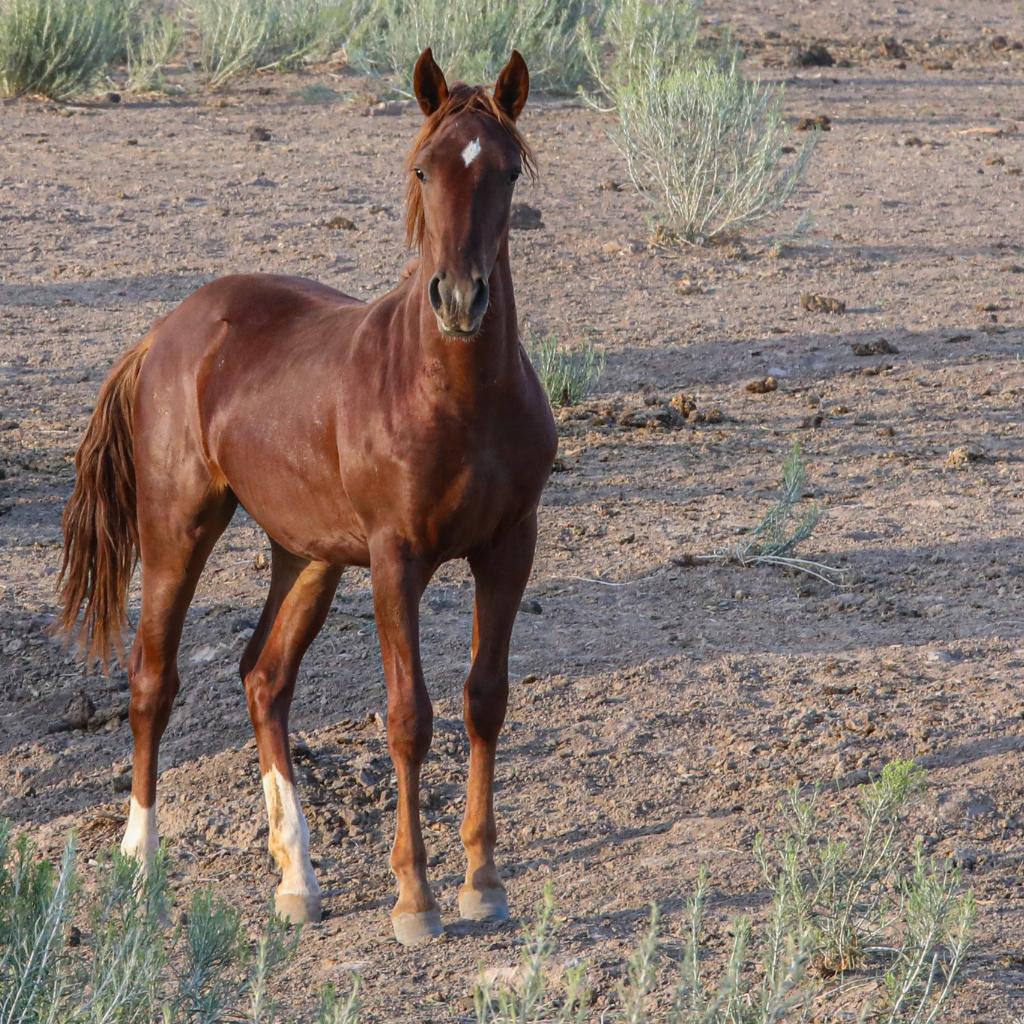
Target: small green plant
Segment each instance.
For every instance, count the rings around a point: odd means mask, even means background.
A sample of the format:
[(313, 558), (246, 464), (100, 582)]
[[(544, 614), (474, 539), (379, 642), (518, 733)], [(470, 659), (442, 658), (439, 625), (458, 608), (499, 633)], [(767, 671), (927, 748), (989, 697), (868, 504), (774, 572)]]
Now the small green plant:
[(694, 555), (694, 561), (741, 565), (745, 567), (760, 565), (776, 565), (807, 574), (834, 584), (842, 581), (844, 573), (825, 564), (796, 556), (794, 552), (795, 547), (809, 537), (825, 516), (825, 509), (816, 502), (807, 507), (800, 517), (796, 518), (796, 509), (802, 500), (807, 479), (807, 462), (801, 457), (798, 443), (794, 443), (792, 451), (783, 466), (783, 487), (780, 499), (747, 535), (746, 543), (731, 549), (717, 551), (710, 555)]
[(576, 345), (566, 346), (560, 345), (556, 333), (537, 339), (530, 338), (526, 346), (529, 357), (552, 406), (576, 405), (589, 395), (605, 369), (605, 356), (591, 342), (582, 342)]
[(323, 84), (318, 82), (305, 85), (291, 95), (308, 105), (330, 105), (340, 101), (342, 97), (334, 90)]
[(171, 15), (153, 14), (142, 24), (137, 33), (129, 34), (126, 51), (128, 74), (128, 91), (136, 93), (161, 92), (166, 86), (162, 68), (170, 62), (183, 43), (183, 26), (179, 19)]
[(130, 14), (130, 4), (124, 0), (5, 0), (0, 6), (0, 95), (11, 96), (38, 94), (57, 99), (88, 91), (96, 84), (108, 62), (124, 48)]
[[(925, 787), (925, 773), (912, 762), (898, 760), (886, 765), (879, 779), (863, 788), (859, 808), (863, 828), (855, 841), (834, 841), (835, 819), (818, 812), (816, 796), (805, 800), (795, 788), (789, 795), (790, 830), (781, 842), (772, 846), (760, 835), (754, 849), (780, 914), (781, 927), (811, 936), (815, 975), (833, 980), (847, 992), (882, 981), (882, 994), (867, 998), (864, 1008), (888, 1024), (910, 1021), (927, 1024), (939, 1019), (970, 945), (976, 910), (973, 894), (962, 890), (960, 872), (924, 856), (919, 842), (908, 847), (903, 824), (909, 807)], [(847, 977), (856, 968), (860, 976)]]
[(524, 929), (524, 942), (521, 962), (513, 984), (496, 986), (481, 980), (475, 985), (474, 1000), (478, 1024), (583, 1024), (587, 1019), (588, 993), (585, 968), (581, 965), (567, 967), (560, 986), (551, 982), (552, 959), (557, 949), (554, 919), (555, 900), (553, 884), (550, 879), (545, 884), (542, 899), (535, 907), (535, 924)]
[[(9, 822), (0, 821), (0, 1024), (153, 1024), (227, 1024), (239, 1021), (269, 1024), (275, 1019), (275, 1004), (268, 989), (275, 974), (294, 952), (300, 932), (289, 938), (287, 924), (273, 914), (254, 947), (245, 935), (239, 912), (204, 892), (194, 895), (183, 924), (172, 930), (168, 927), (166, 853), (161, 851), (147, 872), (117, 851), (101, 862), (94, 887), (85, 885), (76, 872), (76, 842), (71, 838), (57, 867), (42, 859), (24, 836), (13, 842)], [(358, 978), (348, 995), (324, 991), (320, 1024), (358, 1024)]]
[[(790, 830), (773, 846), (760, 836), (755, 849), (773, 900), (764, 929), (756, 933), (746, 916), (732, 921), (732, 944), (721, 958), (710, 952), (704, 939), (708, 886), (707, 870), (701, 868), (682, 928), (683, 954), (674, 977), (666, 978), (660, 962), (661, 917), (656, 906), (618, 987), (616, 1004), (601, 1010), (590, 1008), (584, 964), (574, 965), (559, 983), (554, 980), (554, 899), (549, 881), (534, 925), (526, 930), (523, 961), (510, 983), (496, 987), (479, 982), (475, 995), (477, 1024), (795, 1024), (831, 1018), (827, 1010), (840, 1004), (851, 1020), (904, 1024), (937, 1024), (947, 1006), (969, 945), (976, 912), (972, 893), (962, 891), (959, 874), (933, 863), (905, 839), (906, 812), (924, 784), (924, 774), (910, 762), (896, 761), (885, 767), (880, 779), (862, 790), (860, 835), (844, 844), (832, 840), (838, 822), (817, 812), (815, 802), (790, 793)], [(671, 982), (671, 1007), (651, 1005)]]

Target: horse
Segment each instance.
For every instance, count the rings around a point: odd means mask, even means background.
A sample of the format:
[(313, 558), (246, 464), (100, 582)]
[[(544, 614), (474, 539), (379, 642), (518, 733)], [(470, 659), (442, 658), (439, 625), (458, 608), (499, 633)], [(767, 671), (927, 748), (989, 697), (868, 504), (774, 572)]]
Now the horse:
[(141, 567), (141, 612), (127, 663), (134, 753), (130, 810), (121, 850), (147, 864), (159, 847), (156, 810), (158, 747), (179, 688), (177, 654), (187, 609), (212, 548), (240, 504), (270, 538), (272, 572), (268, 597), (238, 666), (255, 735), (269, 823), (268, 846), (281, 871), (274, 909), (293, 923), (319, 920), (323, 911), (289, 749), (288, 716), (301, 659), (323, 625), (345, 566), (368, 567), (387, 690), (387, 742), (398, 783), (397, 823), (390, 861), (399, 891), (391, 916), (396, 939), (410, 945), (442, 933), (440, 909), (430, 890), (420, 818), (420, 771), (432, 739), (432, 712), (419, 651), (419, 602), (432, 575), (446, 560), (467, 558), (475, 583), (471, 666), (463, 689), (470, 753), (465, 815), (460, 830), (468, 867), (457, 899), (462, 918), (507, 919), (509, 902), (494, 859), (497, 834), (493, 803), (496, 747), (507, 709), (509, 641), (536, 550), (538, 501), (553, 464), (558, 439), (550, 405), (519, 339), (508, 243), (514, 183), (523, 171), (534, 173), (533, 156), (516, 123), (530, 92), (527, 64), (515, 50), (492, 89), (447, 81), (428, 47), (416, 61), (413, 90), (425, 118), (407, 163), (407, 233), (419, 263), (393, 291), (368, 304), (307, 278), (258, 274), (226, 276), (201, 286), (125, 353), (106, 379), (76, 457), (77, 481), (62, 518), (65, 540), (58, 628), (92, 660), (122, 659), (128, 586), (137, 560)]

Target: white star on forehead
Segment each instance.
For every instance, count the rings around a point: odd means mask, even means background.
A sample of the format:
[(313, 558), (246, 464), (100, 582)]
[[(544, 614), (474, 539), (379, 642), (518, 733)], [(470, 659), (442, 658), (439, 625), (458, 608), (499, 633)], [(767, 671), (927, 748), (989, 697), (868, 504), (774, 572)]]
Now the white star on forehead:
[(461, 154), (463, 160), (466, 167), (469, 167), (480, 153), (481, 149), (479, 138), (477, 138), (467, 144)]

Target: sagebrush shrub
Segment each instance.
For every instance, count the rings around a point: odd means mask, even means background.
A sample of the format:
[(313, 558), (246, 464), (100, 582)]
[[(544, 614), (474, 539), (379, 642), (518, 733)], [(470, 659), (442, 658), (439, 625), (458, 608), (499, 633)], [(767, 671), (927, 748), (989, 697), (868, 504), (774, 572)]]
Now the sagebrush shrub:
[(57, 99), (88, 91), (96, 84), (108, 62), (117, 54), (123, 51), (133, 4), (126, 0), (4, 0), (0, 5), (0, 95), (11, 96), (38, 94)]
[(581, 44), (581, 29), (597, 7), (595, 0), (392, 0), (375, 0), (358, 20), (348, 44), (350, 59), (363, 70), (398, 76), (400, 86), (408, 91), (416, 58), (428, 45), (449, 81), (492, 83), (507, 60), (512, 47), (520, 50), (528, 65), (534, 87), (572, 92), (589, 72)]
[(325, 0), (187, 0), (199, 36), (199, 61), (211, 86), (216, 87), (236, 76), (262, 68), (293, 66), (303, 58), (318, 50), (328, 49), (346, 22), (346, 13), (353, 4), (330, 4)]

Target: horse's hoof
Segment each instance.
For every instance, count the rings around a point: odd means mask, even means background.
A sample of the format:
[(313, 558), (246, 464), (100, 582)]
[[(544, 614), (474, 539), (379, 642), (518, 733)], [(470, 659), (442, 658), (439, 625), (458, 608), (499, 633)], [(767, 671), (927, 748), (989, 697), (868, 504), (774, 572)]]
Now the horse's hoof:
[(396, 939), (403, 945), (410, 946), (435, 939), (443, 933), (443, 928), (440, 914), (437, 909), (424, 912), (416, 913), (402, 913), (392, 916), (392, 922)]
[(510, 913), (505, 889), (476, 890), (464, 887), (460, 890), (458, 899), (461, 918), (478, 921), (489, 920), (504, 920), (510, 918)]
[(294, 925), (305, 923), (317, 923), (321, 921), (322, 909), (321, 899), (319, 895), (305, 896), (293, 893), (277, 893), (275, 899), (276, 914)]

